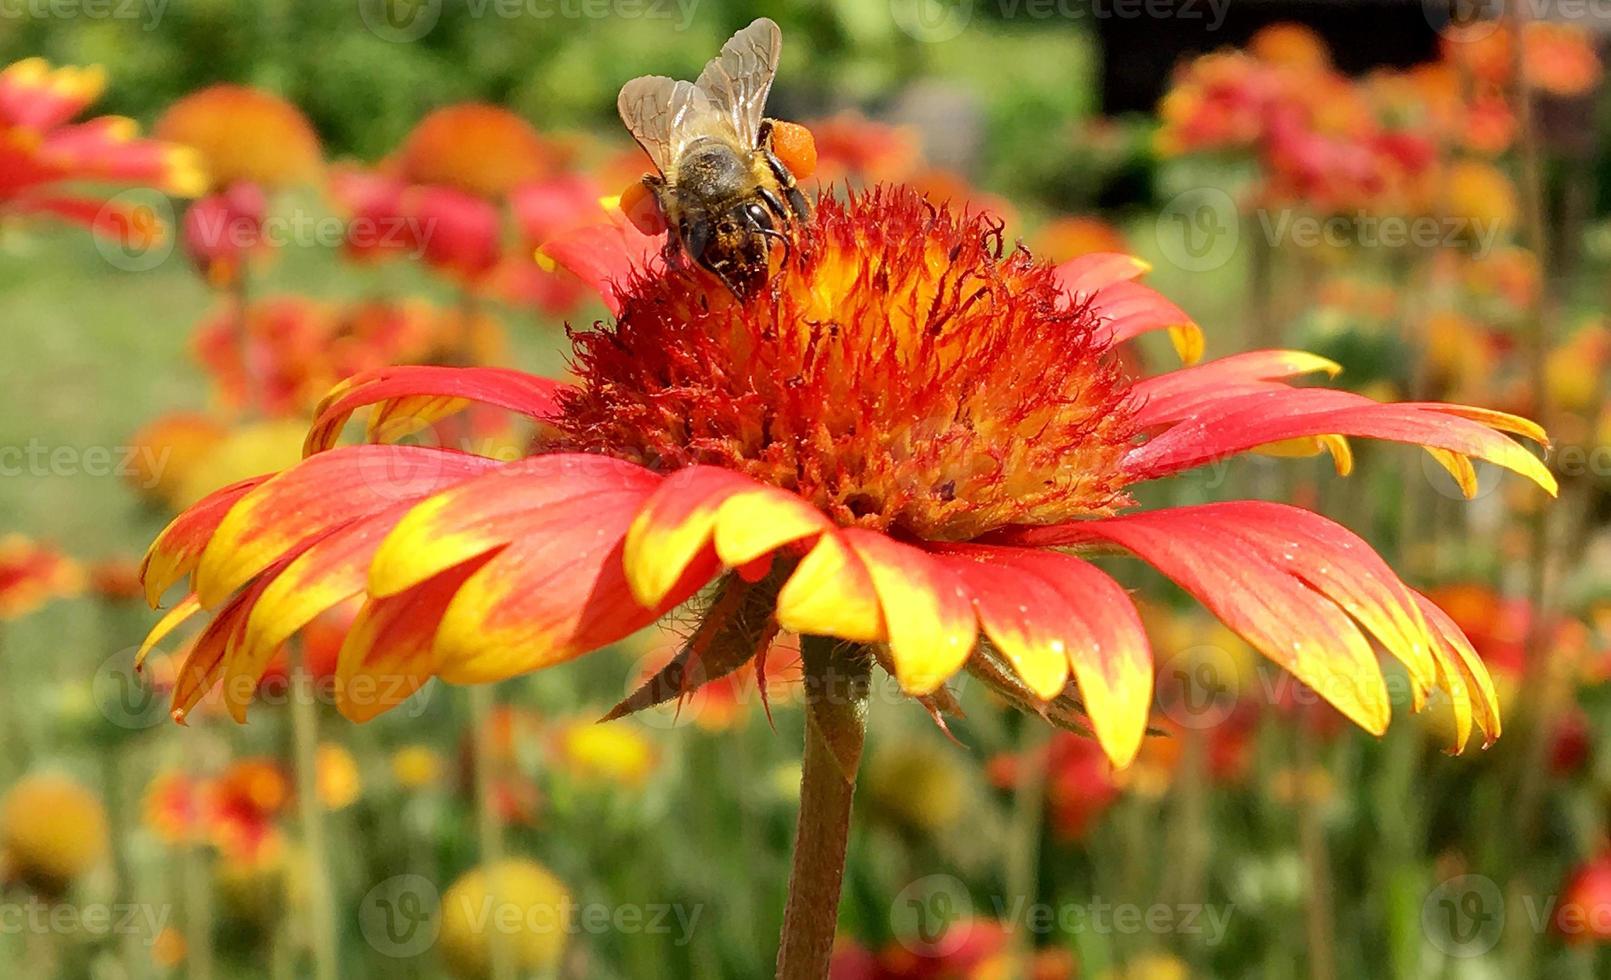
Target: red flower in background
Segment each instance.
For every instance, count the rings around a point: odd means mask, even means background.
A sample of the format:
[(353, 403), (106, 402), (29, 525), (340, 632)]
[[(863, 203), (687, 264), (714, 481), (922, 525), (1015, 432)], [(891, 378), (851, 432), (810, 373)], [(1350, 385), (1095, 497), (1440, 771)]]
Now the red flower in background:
[(84, 575), (78, 564), (59, 551), (19, 534), (10, 534), (0, 538), (0, 621), (17, 619), (35, 611), (51, 600), (76, 595), (84, 585)]
[(1042, 949), (1031, 952), (1027, 972), (1020, 973), (1008, 925), (986, 919), (964, 919), (950, 923), (944, 932), (931, 942), (921, 942), (912, 936), (891, 944), (876, 955), (850, 943), (842, 943), (835, 951), (828, 980), (994, 980), (1011, 976), (1024, 980), (1071, 980), (1080, 974), (1071, 953), (1063, 949)]
[[(567, 312), (586, 295), (573, 281), (532, 265), (530, 252), (554, 233), (605, 220), (598, 189), (584, 178), (560, 174), (569, 152), (539, 136), (526, 121), (501, 107), (463, 103), (436, 110), (419, 123), (394, 155), (372, 170), (346, 166), (333, 172), (329, 189), (348, 217), (347, 253), (355, 258), (377, 260), (407, 255), (466, 288), (553, 313)], [(522, 243), (511, 251), (506, 228), (512, 214)]]
[(105, 116), (78, 123), (70, 122), (101, 95), (106, 79), (100, 68), (52, 67), (41, 58), (29, 58), (0, 69), (0, 215), (49, 215), (75, 222), (131, 248), (145, 248), (161, 240), (166, 230), (149, 208), (74, 191), (77, 183), (104, 183), (147, 187), (183, 196), (193, 196), (205, 190), (205, 179), (193, 153), (172, 143), (138, 138), (136, 125), (128, 118)]
[(1092, 830), (1098, 820), (1120, 797), (1123, 790), (1114, 776), (1113, 764), (1094, 740), (1066, 732), (1056, 732), (1049, 744), (1044, 758), (1027, 758), (1005, 755), (991, 759), (988, 771), (991, 781), (1000, 788), (1009, 789), (1017, 785), (1025, 765), (1044, 768), (1046, 776), (1046, 795), (1051, 827), (1055, 836), (1066, 841), (1080, 841)]
[(1570, 944), (1601, 943), (1611, 940), (1611, 854), (1603, 853), (1575, 870), (1564, 884), (1559, 905), (1553, 920), (1556, 932)]

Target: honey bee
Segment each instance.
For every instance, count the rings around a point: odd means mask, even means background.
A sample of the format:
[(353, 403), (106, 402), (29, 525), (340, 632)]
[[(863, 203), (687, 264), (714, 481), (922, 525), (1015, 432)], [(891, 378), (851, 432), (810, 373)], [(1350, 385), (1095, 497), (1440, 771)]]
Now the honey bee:
[[(776, 72), (782, 39), (777, 23), (762, 17), (734, 34), (693, 83), (662, 76), (644, 76), (625, 83), (617, 100), (622, 121), (659, 171), (641, 178), (668, 231), (667, 255), (673, 259), (677, 250), (721, 280), (736, 297), (743, 298), (767, 277), (772, 243), (789, 244), (779, 225), (809, 217), (809, 206), (796, 181), (810, 175), (792, 171), (773, 145), (781, 132), (788, 132), (793, 147), (804, 128), (764, 117), (764, 106)], [(808, 154), (814, 166), (814, 146)]]

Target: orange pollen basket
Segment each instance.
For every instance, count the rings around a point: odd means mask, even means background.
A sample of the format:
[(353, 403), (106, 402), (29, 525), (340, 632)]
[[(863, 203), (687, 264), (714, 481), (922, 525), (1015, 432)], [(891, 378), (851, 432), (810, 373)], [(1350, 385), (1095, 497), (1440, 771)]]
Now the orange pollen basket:
[(619, 320), (575, 335), (578, 388), (565, 399), (555, 448), (608, 454), (665, 471), (702, 463), (725, 467), (802, 495), (841, 525), (888, 530), (930, 540), (966, 540), (1007, 524), (1045, 524), (1110, 513), (1128, 502), (1118, 461), (1135, 435), (1127, 400), (1128, 384), (1099, 316), (1080, 306), (1069, 307), (1050, 267), (1020, 249), (1005, 254), (1000, 228), (984, 215), (953, 216), (906, 189), (882, 188), (841, 202), (829, 199), (773, 253), (774, 270), (765, 287), (742, 303), (702, 269), (678, 268), (624, 285)]

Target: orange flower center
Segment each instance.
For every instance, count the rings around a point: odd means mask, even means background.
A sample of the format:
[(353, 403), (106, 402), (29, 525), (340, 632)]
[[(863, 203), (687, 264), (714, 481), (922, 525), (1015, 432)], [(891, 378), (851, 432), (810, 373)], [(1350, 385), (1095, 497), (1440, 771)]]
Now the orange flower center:
[(566, 401), (559, 448), (606, 453), (666, 471), (696, 464), (723, 466), (798, 493), (842, 524), (897, 530), (926, 539), (967, 539), (1007, 524), (1042, 524), (1109, 512), (1126, 501), (1117, 462), (1133, 436), (1124, 378), (1097, 317), (1082, 307), (1069, 308), (1051, 270), (1020, 248), (1004, 256), (1000, 228), (984, 216), (956, 216), (907, 190), (886, 188), (842, 202), (824, 199), (812, 220), (791, 233), (790, 248), (773, 250), (774, 271), (765, 288), (742, 303), (702, 270), (680, 268), (639, 279), (625, 289), (621, 316), (575, 337), (580, 388)]

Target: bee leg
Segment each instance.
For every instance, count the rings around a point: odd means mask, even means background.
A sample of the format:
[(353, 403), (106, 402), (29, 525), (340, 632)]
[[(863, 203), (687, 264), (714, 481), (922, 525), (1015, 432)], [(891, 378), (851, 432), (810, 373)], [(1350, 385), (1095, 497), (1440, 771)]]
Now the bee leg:
[[(803, 194), (799, 191), (797, 179), (775, 154), (771, 148), (772, 120), (764, 118), (758, 130), (757, 148), (762, 154), (769, 168), (782, 188), (795, 217), (803, 221), (810, 217), (810, 206)], [(777, 211), (780, 217), (785, 217), (780, 207)]]
[(792, 241), (789, 236), (775, 229), (767, 228), (763, 228), (758, 231), (769, 240), (774, 239), (782, 243), (785, 250), (785, 254), (783, 258), (784, 264), (787, 264), (792, 254)]
[(678, 240), (686, 255), (702, 265), (706, 265), (704, 254), (712, 236), (711, 225), (705, 221), (683, 221), (678, 228)]
[(758, 195), (767, 206), (771, 213), (781, 220), (787, 221), (790, 215), (783, 202), (773, 190), (763, 186), (757, 189)]

